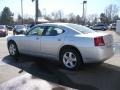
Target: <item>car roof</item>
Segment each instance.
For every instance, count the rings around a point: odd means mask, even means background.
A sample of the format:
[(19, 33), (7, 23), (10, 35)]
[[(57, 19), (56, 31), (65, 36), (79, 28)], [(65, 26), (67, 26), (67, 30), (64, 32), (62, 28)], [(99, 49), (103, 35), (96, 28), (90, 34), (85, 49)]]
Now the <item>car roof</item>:
[(56, 22), (58, 23), (47, 23), (37, 24), (40, 25), (51, 25), (60, 26), (58, 25), (62, 26), (66, 26), (67, 24), (71, 24), (69, 23), (62, 23)]

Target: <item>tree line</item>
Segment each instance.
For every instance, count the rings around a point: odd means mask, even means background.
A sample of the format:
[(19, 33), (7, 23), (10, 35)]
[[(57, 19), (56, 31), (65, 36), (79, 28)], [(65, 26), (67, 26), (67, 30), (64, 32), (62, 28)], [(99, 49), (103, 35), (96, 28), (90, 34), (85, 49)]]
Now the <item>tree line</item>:
[[(118, 14), (119, 10), (119, 7), (116, 5), (110, 4), (112, 5), (107, 6), (104, 11), (105, 12), (103, 12), (99, 15), (95, 14), (87, 15), (89, 16), (85, 17), (85, 20), (82, 19), (84, 18), (79, 15), (74, 15), (74, 13), (70, 13), (69, 15), (65, 16), (62, 10), (59, 10), (48, 15), (45, 14), (47, 13), (43, 13), (46, 11), (41, 12), (39, 9), (39, 11), (41, 15), (39, 15), (50, 21), (51, 22), (62, 22), (75, 23), (80, 24), (93, 25), (99, 22), (108, 24), (113, 23), (115, 23), (117, 19), (118, 21), (120, 18)], [(12, 13), (12, 11), (8, 8), (10, 7), (5, 7), (1, 13), (0, 14), (0, 24), (8, 25), (19, 24), (23, 24), (21, 23), (23, 18), (24, 25), (25, 24), (31, 24), (29, 23), (34, 22), (34, 19), (29, 17), (27, 18), (23, 17), (25, 18), (20, 17), (22, 16), (20, 15), (19, 14), (16, 20), (14, 20), (14, 13)]]

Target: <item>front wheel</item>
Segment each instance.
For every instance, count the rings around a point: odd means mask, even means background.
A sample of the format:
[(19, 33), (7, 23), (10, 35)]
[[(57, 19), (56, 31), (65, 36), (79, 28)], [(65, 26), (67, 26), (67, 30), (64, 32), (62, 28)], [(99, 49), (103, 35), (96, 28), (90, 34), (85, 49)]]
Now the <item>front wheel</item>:
[(16, 44), (13, 42), (9, 42), (8, 47), (8, 48), (10, 55), (14, 57), (19, 55), (18, 49)]
[(17, 34), (15, 33), (17, 32), (13, 31), (13, 35)]
[(66, 49), (62, 51), (60, 56), (60, 60), (64, 67), (70, 70), (78, 70), (80, 67), (82, 63), (82, 58), (79, 52), (73, 49)]

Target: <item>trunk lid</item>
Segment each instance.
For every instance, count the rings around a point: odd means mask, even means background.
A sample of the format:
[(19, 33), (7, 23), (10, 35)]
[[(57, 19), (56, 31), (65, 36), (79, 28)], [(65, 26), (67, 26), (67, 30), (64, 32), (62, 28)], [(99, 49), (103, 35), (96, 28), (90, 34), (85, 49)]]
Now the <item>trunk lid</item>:
[(90, 33), (86, 34), (76, 35), (77, 37), (81, 37), (92, 38), (94, 42), (95, 38), (97, 38), (102, 37), (104, 41), (106, 47), (107, 46), (112, 46), (113, 44), (113, 36), (112, 35), (107, 33), (96, 32), (94, 33)]

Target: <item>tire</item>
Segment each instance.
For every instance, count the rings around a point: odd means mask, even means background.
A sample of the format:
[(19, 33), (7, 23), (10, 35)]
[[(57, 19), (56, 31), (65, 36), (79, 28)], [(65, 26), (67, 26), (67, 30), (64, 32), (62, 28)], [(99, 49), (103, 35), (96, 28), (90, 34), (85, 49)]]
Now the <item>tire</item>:
[(60, 60), (62, 64), (66, 69), (71, 70), (79, 70), (79, 69), (82, 64), (83, 63), (82, 58), (80, 54), (77, 50), (73, 49), (68, 49), (70, 48), (66, 49), (65, 49), (61, 51), (60, 56)]
[(5, 37), (6, 35), (7, 37), (8, 33), (7, 31)]
[(105, 31), (107, 29), (103, 28), (102, 30)]
[(17, 32), (13, 31), (13, 35), (17, 34), (15, 33)]
[(18, 57), (19, 56), (19, 52), (17, 46), (15, 42), (12, 41), (8, 43), (8, 49), (10, 56), (14, 57)]

